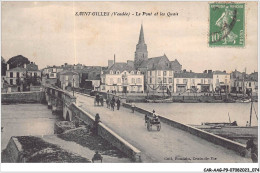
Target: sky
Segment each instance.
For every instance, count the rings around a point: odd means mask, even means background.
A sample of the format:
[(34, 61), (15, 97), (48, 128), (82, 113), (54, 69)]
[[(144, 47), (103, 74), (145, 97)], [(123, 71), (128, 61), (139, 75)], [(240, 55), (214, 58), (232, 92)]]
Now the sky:
[[(39, 68), (43, 68), (49, 65), (61, 65), (65, 63), (106, 66), (109, 59), (113, 59), (116, 54), (116, 62), (125, 62), (128, 60), (134, 60), (134, 54), (139, 35), (141, 23), (143, 24), (145, 41), (147, 45), (149, 58), (159, 56), (166, 54), (170, 61), (177, 59), (182, 65), (183, 69), (191, 70), (195, 72), (202, 72), (207, 69), (232, 71), (236, 69), (250, 73), (258, 70), (257, 37), (258, 28), (257, 9), (257, 2), (247, 2), (245, 8), (245, 20), (246, 36), (245, 47), (241, 48), (223, 47), (209, 47), (208, 43), (209, 25), (209, 2), (94, 2), (2, 2), (2, 31), (1, 50), (2, 56), (6, 61), (10, 58), (17, 55), (22, 55), (39, 65)], [(161, 12), (166, 13), (166, 16), (138, 16), (134, 15), (126, 16), (76, 16), (75, 12), (88, 12), (128, 12), (132, 13), (141, 12), (153, 12), (151, 13)], [(178, 13), (179, 16), (167, 17), (167, 12)]]

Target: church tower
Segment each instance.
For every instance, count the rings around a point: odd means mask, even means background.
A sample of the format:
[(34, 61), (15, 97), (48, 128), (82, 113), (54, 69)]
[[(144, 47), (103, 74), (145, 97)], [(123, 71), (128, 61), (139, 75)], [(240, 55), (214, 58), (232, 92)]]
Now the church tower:
[(144, 37), (143, 26), (142, 24), (141, 26), (139, 38), (138, 44), (136, 46), (135, 57), (134, 64), (136, 69), (140, 66), (142, 62), (148, 59), (148, 55), (147, 46), (145, 43)]

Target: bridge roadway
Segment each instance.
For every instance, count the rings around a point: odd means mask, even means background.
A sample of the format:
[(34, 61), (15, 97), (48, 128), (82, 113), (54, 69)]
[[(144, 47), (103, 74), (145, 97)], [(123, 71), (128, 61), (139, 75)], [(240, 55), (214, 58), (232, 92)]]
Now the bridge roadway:
[[(239, 162), (240, 163), (251, 163), (251, 159), (242, 157), (233, 151), (207, 141), (186, 132), (163, 123), (162, 126), (161, 131), (156, 131), (154, 126), (154, 131), (148, 132), (144, 124), (144, 115), (139, 113), (131, 113), (131, 111), (121, 106), (119, 111), (117, 110), (113, 111), (107, 108), (106, 109), (106, 104), (102, 107), (94, 106), (94, 99), (77, 93), (75, 95), (77, 98), (76, 104), (83, 109), (94, 115), (94, 114), (99, 113), (101, 118), (102, 123), (103, 123), (142, 152), (141, 157), (143, 162), (178, 162), (176, 163), (185, 162), (193, 162), (216, 163), (224, 162), (231, 163)], [(204, 159), (202, 160), (196, 160), (198, 159)]]

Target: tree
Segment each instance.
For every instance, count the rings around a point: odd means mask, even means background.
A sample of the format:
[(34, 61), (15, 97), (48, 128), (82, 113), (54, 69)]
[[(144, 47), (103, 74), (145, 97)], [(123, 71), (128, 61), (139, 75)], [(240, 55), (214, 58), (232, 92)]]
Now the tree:
[(7, 65), (4, 58), (1, 56), (1, 76), (5, 76), (6, 75)]
[(18, 56), (15, 56), (11, 58), (7, 61), (7, 64), (9, 64), (9, 68), (11, 69), (17, 67), (23, 67), (25, 63), (26, 64), (28, 64), (31, 62), (28, 60), (29, 59), (21, 55), (16, 55)]

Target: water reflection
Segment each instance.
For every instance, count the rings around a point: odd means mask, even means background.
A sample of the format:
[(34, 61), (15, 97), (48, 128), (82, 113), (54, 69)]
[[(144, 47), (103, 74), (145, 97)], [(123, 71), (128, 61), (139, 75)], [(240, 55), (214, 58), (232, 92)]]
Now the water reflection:
[(46, 105), (38, 104), (17, 104), (13, 105), (2, 105), (1, 108), (1, 127), (4, 127), (3, 131), (1, 134), (1, 144), (2, 150), (5, 149), (8, 142), (11, 136), (35, 135), (46, 135), (53, 134), (54, 132), (54, 124), (57, 119), (57, 115), (52, 115), (51, 111), (49, 109), (48, 110)]
[[(151, 111), (154, 109), (159, 114), (177, 121), (187, 124), (194, 124), (199, 125), (203, 122), (229, 122), (228, 113), (232, 122), (236, 120), (239, 126), (245, 126), (247, 121), (249, 121), (250, 113), (250, 109), (251, 103), (148, 103), (150, 104), (144, 103), (137, 103), (136, 105)], [(258, 124), (257, 121), (256, 116), (253, 108), (252, 119), (252, 125), (255, 126)], [(256, 111), (258, 114), (258, 107), (257, 103), (253, 103)]]

